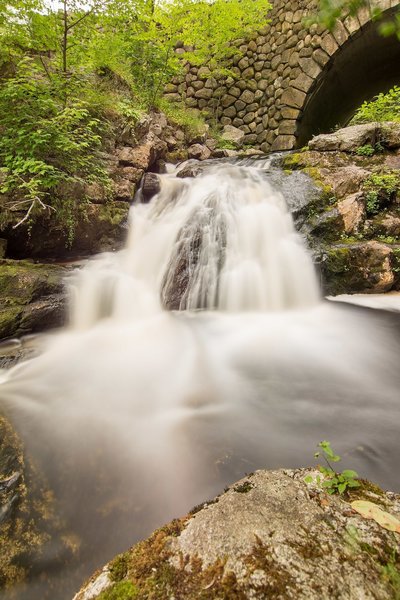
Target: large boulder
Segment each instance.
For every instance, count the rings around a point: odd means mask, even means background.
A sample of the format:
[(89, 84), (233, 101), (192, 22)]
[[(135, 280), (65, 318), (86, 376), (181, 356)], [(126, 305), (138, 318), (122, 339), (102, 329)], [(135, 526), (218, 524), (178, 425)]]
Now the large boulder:
[(309, 149), (319, 151), (332, 151), (355, 152), (360, 148), (368, 144), (373, 147), (378, 142), (388, 148), (393, 149), (400, 147), (400, 124), (390, 122), (374, 123), (372, 122), (363, 124), (355, 125), (343, 128), (329, 134), (322, 134), (315, 137), (309, 142)]
[(309, 484), (305, 482), (306, 470), (282, 471), (258, 471), (233, 485), (220, 496), (194, 509), (187, 517), (172, 522), (112, 561), (79, 591), (73, 600), (124, 598), (185, 599), (243, 599), (320, 600), (324, 598), (345, 598), (349, 600), (388, 600), (394, 597), (390, 577), (385, 575), (391, 568), (395, 570), (400, 549), (398, 535), (386, 530), (373, 520), (366, 520), (353, 509), (350, 502), (358, 498), (373, 502), (396, 518), (400, 517), (400, 496), (384, 492), (366, 482), (355, 492), (344, 497), (328, 495), (317, 483), (318, 473), (312, 471)]

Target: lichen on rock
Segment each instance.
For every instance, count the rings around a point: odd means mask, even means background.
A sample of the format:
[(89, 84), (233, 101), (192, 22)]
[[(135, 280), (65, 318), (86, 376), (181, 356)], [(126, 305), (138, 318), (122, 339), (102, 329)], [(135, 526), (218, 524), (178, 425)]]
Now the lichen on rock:
[[(169, 598), (180, 600), (229, 598), (236, 599), (278, 598), (284, 600), (334, 598), (387, 600), (392, 599), (395, 582), (387, 576), (387, 564), (394, 570), (399, 568), (399, 536), (381, 528), (376, 522), (366, 520), (352, 509), (350, 502), (358, 497), (374, 501), (378, 497), (387, 512), (398, 517), (400, 513), (400, 496), (380, 491), (364, 482), (350, 497), (330, 496), (314, 483), (305, 483), (304, 478), (311, 471), (301, 470), (258, 471), (232, 486), (216, 499), (182, 519), (175, 520), (112, 561), (77, 593), (73, 600), (106, 600), (114, 598), (113, 591), (123, 590), (122, 581), (131, 583), (130, 594), (120, 598), (150, 599), (158, 600)], [(97, 592), (100, 580), (102, 584), (101, 592)], [(246, 491), (238, 494), (238, 488)]]

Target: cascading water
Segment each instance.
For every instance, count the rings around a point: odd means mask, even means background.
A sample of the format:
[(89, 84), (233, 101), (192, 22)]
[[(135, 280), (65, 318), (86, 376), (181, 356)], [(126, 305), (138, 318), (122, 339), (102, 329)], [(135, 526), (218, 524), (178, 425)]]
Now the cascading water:
[(264, 170), (217, 164), (195, 179), (180, 179), (172, 174), (163, 177), (161, 191), (148, 205), (138, 204), (132, 210), (128, 246), (123, 252), (94, 259), (71, 280), (71, 326), (49, 340), (40, 355), (8, 371), (1, 388), (2, 401), (24, 441), (26, 449), (54, 493), (64, 530), (79, 540), (77, 555), (67, 565), (61, 561), (57, 536), (48, 544), (48, 554), (34, 569), (28, 588), (16, 589), (16, 598), (33, 600), (47, 598), (67, 599), (91, 570), (158, 526), (219, 492), (224, 486), (256, 468), (294, 467), (310, 464), (316, 442), (326, 437), (362, 474), (388, 486), (396, 486), (398, 458), (399, 380), (397, 363), (398, 343), (390, 333), (395, 323), (379, 313), (321, 302), (312, 262), (295, 229), (282, 194), (273, 188)]

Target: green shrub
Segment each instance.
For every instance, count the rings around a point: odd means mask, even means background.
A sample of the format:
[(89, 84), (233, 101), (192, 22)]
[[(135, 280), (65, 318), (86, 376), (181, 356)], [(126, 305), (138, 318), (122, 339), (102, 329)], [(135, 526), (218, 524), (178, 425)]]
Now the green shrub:
[(105, 128), (98, 117), (93, 116), (90, 105), (79, 97), (79, 83), (74, 90), (74, 82), (68, 81), (68, 95), (62, 77), (55, 74), (50, 78), (44, 77), (31, 58), (25, 58), (20, 62), (16, 75), (6, 80), (0, 88), (0, 160), (2, 175), (0, 192), (6, 194), (10, 199), (2, 220), (8, 219), (12, 222), (15, 211), (26, 214), (16, 225), (27, 220), (32, 220), (45, 209), (58, 212), (60, 199), (65, 200), (66, 206), (72, 207), (71, 198), (63, 195), (62, 190), (72, 189), (76, 184), (99, 182), (108, 185), (108, 176), (99, 163), (96, 152), (100, 147)]
[(400, 122), (400, 86), (395, 86), (385, 94), (381, 93), (372, 100), (364, 102), (356, 112), (352, 120), (352, 124), (370, 122), (395, 121)]
[(198, 110), (188, 108), (184, 103), (171, 102), (164, 98), (161, 98), (158, 102), (158, 108), (163, 111), (171, 123), (181, 127), (184, 131), (190, 135), (202, 134), (206, 131), (206, 127), (204, 119)]
[(388, 172), (390, 173), (378, 174), (373, 174), (368, 177), (364, 183), (363, 188), (365, 192), (366, 206), (367, 214), (370, 216), (377, 214), (384, 205), (394, 200), (400, 190), (400, 175), (395, 172)]
[(369, 144), (366, 144), (366, 145), (358, 147), (355, 153), (359, 156), (365, 156), (369, 157), (375, 154), (375, 148)]

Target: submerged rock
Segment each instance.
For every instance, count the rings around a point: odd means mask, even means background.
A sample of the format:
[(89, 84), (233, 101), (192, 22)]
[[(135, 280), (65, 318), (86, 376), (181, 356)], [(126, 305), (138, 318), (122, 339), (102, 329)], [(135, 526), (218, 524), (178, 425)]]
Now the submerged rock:
[(352, 509), (351, 500), (361, 498), (374, 502), (395, 517), (400, 517), (400, 496), (384, 492), (365, 481), (350, 497), (330, 496), (314, 483), (317, 473), (311, 472), (311, 483), (306, 484), (304, 478), (311, 471), (304, 470), (258, 471), (233, 485), (220, 496), (196, 508), (186, 517), (172, 522), (112, 561), (92, 578), (75, 596), (74, 600), (123, 598), (188, 600), (202, 598), (253, 599), (268, 598), (316, 600), (323, 598), (373, 599), (386, 600), (395, 597), (391, 573), (398, 573), (399, 535), (386, 530), (372, 520), (367, 520)]

